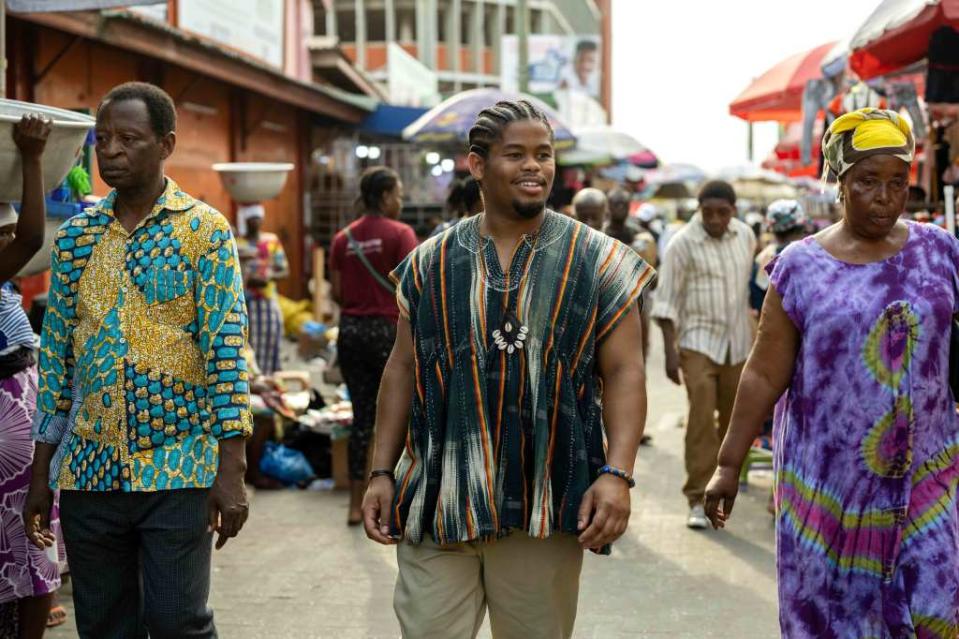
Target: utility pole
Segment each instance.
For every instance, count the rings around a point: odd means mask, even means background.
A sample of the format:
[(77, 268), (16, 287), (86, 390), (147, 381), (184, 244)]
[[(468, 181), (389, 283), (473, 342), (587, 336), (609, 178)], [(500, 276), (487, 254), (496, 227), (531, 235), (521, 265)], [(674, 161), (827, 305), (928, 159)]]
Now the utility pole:
[(527, 93), (529, 89), (529, 66), (528, 59), (529, 15), (527, 0), (517, 0), (516, 7), (516, 22), (518, 46), (519, 86), (519, 90), (524, 93)]

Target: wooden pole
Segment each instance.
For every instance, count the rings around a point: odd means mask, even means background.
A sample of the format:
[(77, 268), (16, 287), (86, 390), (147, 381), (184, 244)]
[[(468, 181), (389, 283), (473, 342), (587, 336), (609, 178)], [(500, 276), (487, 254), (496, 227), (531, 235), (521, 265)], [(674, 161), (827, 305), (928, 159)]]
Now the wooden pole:
[(313, 299), (313, 309), (314, 319), (319, 322), (324, 322), (323, 311), (325, 303), (324, 291), (325, 275), (325, 250), (321, 247), (315, 247), (313, 251), (313, 278), (314, 282)]

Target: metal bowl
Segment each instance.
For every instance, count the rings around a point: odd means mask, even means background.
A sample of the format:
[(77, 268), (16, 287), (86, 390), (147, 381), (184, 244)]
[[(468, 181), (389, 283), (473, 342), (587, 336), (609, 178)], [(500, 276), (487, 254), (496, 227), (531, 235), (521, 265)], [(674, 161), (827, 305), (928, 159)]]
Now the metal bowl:
[(53, 125), (41, 160), (44, 190), (48, 191), (58, 186), (73, 166), (79, 156), (88, 133), (95, 123), (94, 118), (84, 114), (33, 103), (2, 99), (0, 103), (0, 202), (15, 202), (20, 200), (22, 195), (22, 171), (20, 154), (12, 138), (13, 127), (25, 113), (39, 113), (53, 120)]
[(212, 167), (219, 174), (222, 182), (234, 201), (242, 204), (259, 202), (276, 197), (283, 189), (289, 172), (295, 167), (293, 163), (269, 163), (250, 162), (246, 163), (216, 163)]

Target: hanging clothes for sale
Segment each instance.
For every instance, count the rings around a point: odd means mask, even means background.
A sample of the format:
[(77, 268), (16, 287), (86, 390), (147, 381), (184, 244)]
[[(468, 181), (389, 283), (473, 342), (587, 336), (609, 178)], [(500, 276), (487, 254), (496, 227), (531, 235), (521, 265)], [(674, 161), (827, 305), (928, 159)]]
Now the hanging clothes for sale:
[(928, 65), (926, 85), (926, 102), (931, 103), (959, 103), (959, 31), (949, 26), (943, 26), (933, 32), (929, 40), (928, 57)]
[(839, 110), (836, 114), (836, 116), (866, 108), (870, 108), (887, 109), (887, 102), (885, 98), (873, 88), (864, 82), (858, 82), (847, 90), (841, 97), (839, 104)]
[(820, 112), (825, 112), (825, 129), (829, 126), (834, 118), (829, 109), (830, 101), (834, 98), (836, 91), (836, 84), (829, 78), (816, 78), (808, 81), (804, 90), (802, 107), (803, 119), (803, 126), (801, 142), (801, 161), (804, 166), (812, 163), (812, 152), (814, 140), (814, 128)]
[(906, 110), (912, 121), (914, 134), (918, 140), (926, 138), (925, 121), (918, 99), (918, 94), (915, 84), (911, 81), (898, 81), (889, 83), (886, 87), (886, 92), (889, 97), (889, 108), (895, 111)]

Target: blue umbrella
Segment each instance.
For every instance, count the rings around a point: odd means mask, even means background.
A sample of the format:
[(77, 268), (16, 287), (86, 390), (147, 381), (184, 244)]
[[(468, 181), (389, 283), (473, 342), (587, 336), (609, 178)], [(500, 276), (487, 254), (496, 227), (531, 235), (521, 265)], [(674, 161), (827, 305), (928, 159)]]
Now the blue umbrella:
[(460, 92), (431, 109), (403, 130), (403, 139), (419, 143), (453, 143), (466, 144), (468, 133), (480, 111), (500, 101), (526, 99), (546, 114), (554, 131), (557, 148), (567, 148), (575, 145), (575, 137), (568, 126), (562, 122), (559, 115), (542, 101), (532, 96), (489, 88), (481, 88)]

